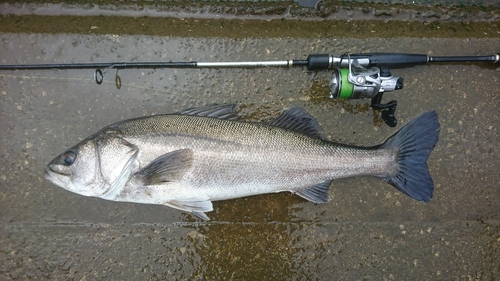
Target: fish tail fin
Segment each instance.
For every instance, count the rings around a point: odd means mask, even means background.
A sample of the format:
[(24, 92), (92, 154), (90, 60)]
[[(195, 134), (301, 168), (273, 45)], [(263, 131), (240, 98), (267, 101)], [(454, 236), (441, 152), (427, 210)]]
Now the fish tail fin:
[(406, 125), (380, 146), (383, 148), (397, 148), (398, 152), (396, 163), (399, 172), (394, 176), (384, 178), (385, 181), (394, 186), (399, 190), (416, 200), (425, 202), (429, 202), (433, 195), (434, 185), (426, 163), (439, 138), (439, 130), (440, 126), (437, 113), (434, 111), (429, 111), (419, 116)]

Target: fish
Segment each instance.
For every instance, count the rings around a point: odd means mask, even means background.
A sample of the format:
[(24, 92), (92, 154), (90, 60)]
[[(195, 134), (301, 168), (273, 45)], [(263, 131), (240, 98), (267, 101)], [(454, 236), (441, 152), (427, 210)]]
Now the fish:
[(427, 164), (428, 159), (439, 138), (440, 126), (437, 113), (433, 111), (426, 112), (407, 124), (381, 144), (368, 147), (346, 145), (327, 140), (318, 121), (301, 107), (291, 107), (270, 122), (244, 122), (235, 110), (235, 104), (223, 105), (209, 105), (185, 110), (175, 113), (136, 118), (118, 122), (105, 127), (64, 152), (48, 163), (43, 174), (46, 179), (56, 185), (74, 193), (115, 201), (165, 205), (189, 213), (208, 221), (206, 213), (213, 210), (213, 201), (225, 200), (255, 195), (288, 191), (314, 203), (326, 203), (330, 201), (329, 186), (334, 179), (359, 176), (372, 176), (381, 178), (403, 193), (418, 201), (429, 202), (433, 195), (434, 185)]

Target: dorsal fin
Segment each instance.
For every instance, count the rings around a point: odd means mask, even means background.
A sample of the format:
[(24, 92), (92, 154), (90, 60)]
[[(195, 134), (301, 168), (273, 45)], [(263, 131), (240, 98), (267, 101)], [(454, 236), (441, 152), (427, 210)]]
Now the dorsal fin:
[(317, 120), (302, 108), (300, 107), (293, 107), (283, 112), (283, 113), (277, 118), (270, 122), (270, 126), (271, 125), (295, 131), (317, 139), (324, 139), (322, 129)]
[(235, 104), (227, 104), (223, 105), (211, 104), (205, 106), (187, 109), (176, 113), (175, 114), (195, 116), (208, 117), (223, 119), (230, 120), (237, 120), (239, 117), (234, 110)]

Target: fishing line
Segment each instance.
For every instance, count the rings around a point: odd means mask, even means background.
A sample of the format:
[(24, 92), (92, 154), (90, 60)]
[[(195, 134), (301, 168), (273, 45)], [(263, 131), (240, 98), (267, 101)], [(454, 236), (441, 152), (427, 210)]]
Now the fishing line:
[[(25, 80), (54, 80), (64, 82), (71, 82), (84, 83), (93, 82), (95, 79), (81, 78), (62, 77), (46, 76), (40, 76), (18, 75), (12, 75), (0, 74), (0, 78), (22, 79)], [(120, 83), (120, 90), (121, 86), (128, 88), (137, 89), (145, 91), (149, 91), (156, 92), (169, 95), (174, 95), (167, 91), (151, 87), (146, 87), (134, 84), (123, 83), (125, 84)], [(115, 85), (116, 87), (116, 82), (108, 81), (101, 82), (108, 85)], [(185, 96), (183, 97), (187, 98), (198, 99), (193, 97)]]
[[(152, 87), (146, 87), (135, 84), (124, 83), (120, 85), (126, 88), (141, 90), (145, 92), (154, 92), (164, 94), (170, 97), (169, 100), (174, 101), (176, 97), (179, 97), (188, 100), (192, 100), (196, 102), (200, 102), (205, 104), (216, 103), (230, 103), (235, 101), (225, 100), (215, 101), (212, 99), (208, 99), (201, 97), (195, 97), (183, 94), (173, 94), (169, 91), (164, 90)], [(93, 79), (85, 78), (58, 77), (50, 76), (41, 76), (19, 75), (0, 74), (0, 78), (20, 79), (27, 80), (48, 80), (66, 82), (86, 83), (95, 81)], [(270, 104), (281, 104), (279, 98), (274, 100), (267, 100), (265, 104), (262, 104), (262, 106), (267, 106)], [(256, 103), (251, 102), (241, 103), (244, 108), (248, 108), (258, 106)], [(101, 83), (108, 85), (116, 85), (116, 81), (104, 81)]]

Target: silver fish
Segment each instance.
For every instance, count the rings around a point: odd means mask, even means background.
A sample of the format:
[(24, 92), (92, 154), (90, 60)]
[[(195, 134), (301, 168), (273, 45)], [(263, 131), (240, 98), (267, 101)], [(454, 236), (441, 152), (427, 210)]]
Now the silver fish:
[(201, 218), (209, 220), (205, 213), (213, 210), (212, 201), (223, 200), (261, 194), (289, 191), (315, 203), (325, 203), (330, 201), (328, 186), (333, 179), (365, 175), (381, 177), (402, 192), (419, 201), (428, 202), (432, 197), (434, 186), (426, 162), (438, 139), (440, 126), (436, 112), (430, 111), (414, 119), (382, 144), (370, 147), (349, 146), (328, 141), (323, 138), (321, 128), (316, 119), (299, 107), (290, 108), (270, 123), (257, 123), (237, 121), (234, 105), (210, 105), (173, 114), (136, 118), (112, 124), (93, 134), (51, 161), (46, 167), (44, 177), (56, 185), (81, 195), (98, 197), (109, 200), (164, 205), (192, 213)]

